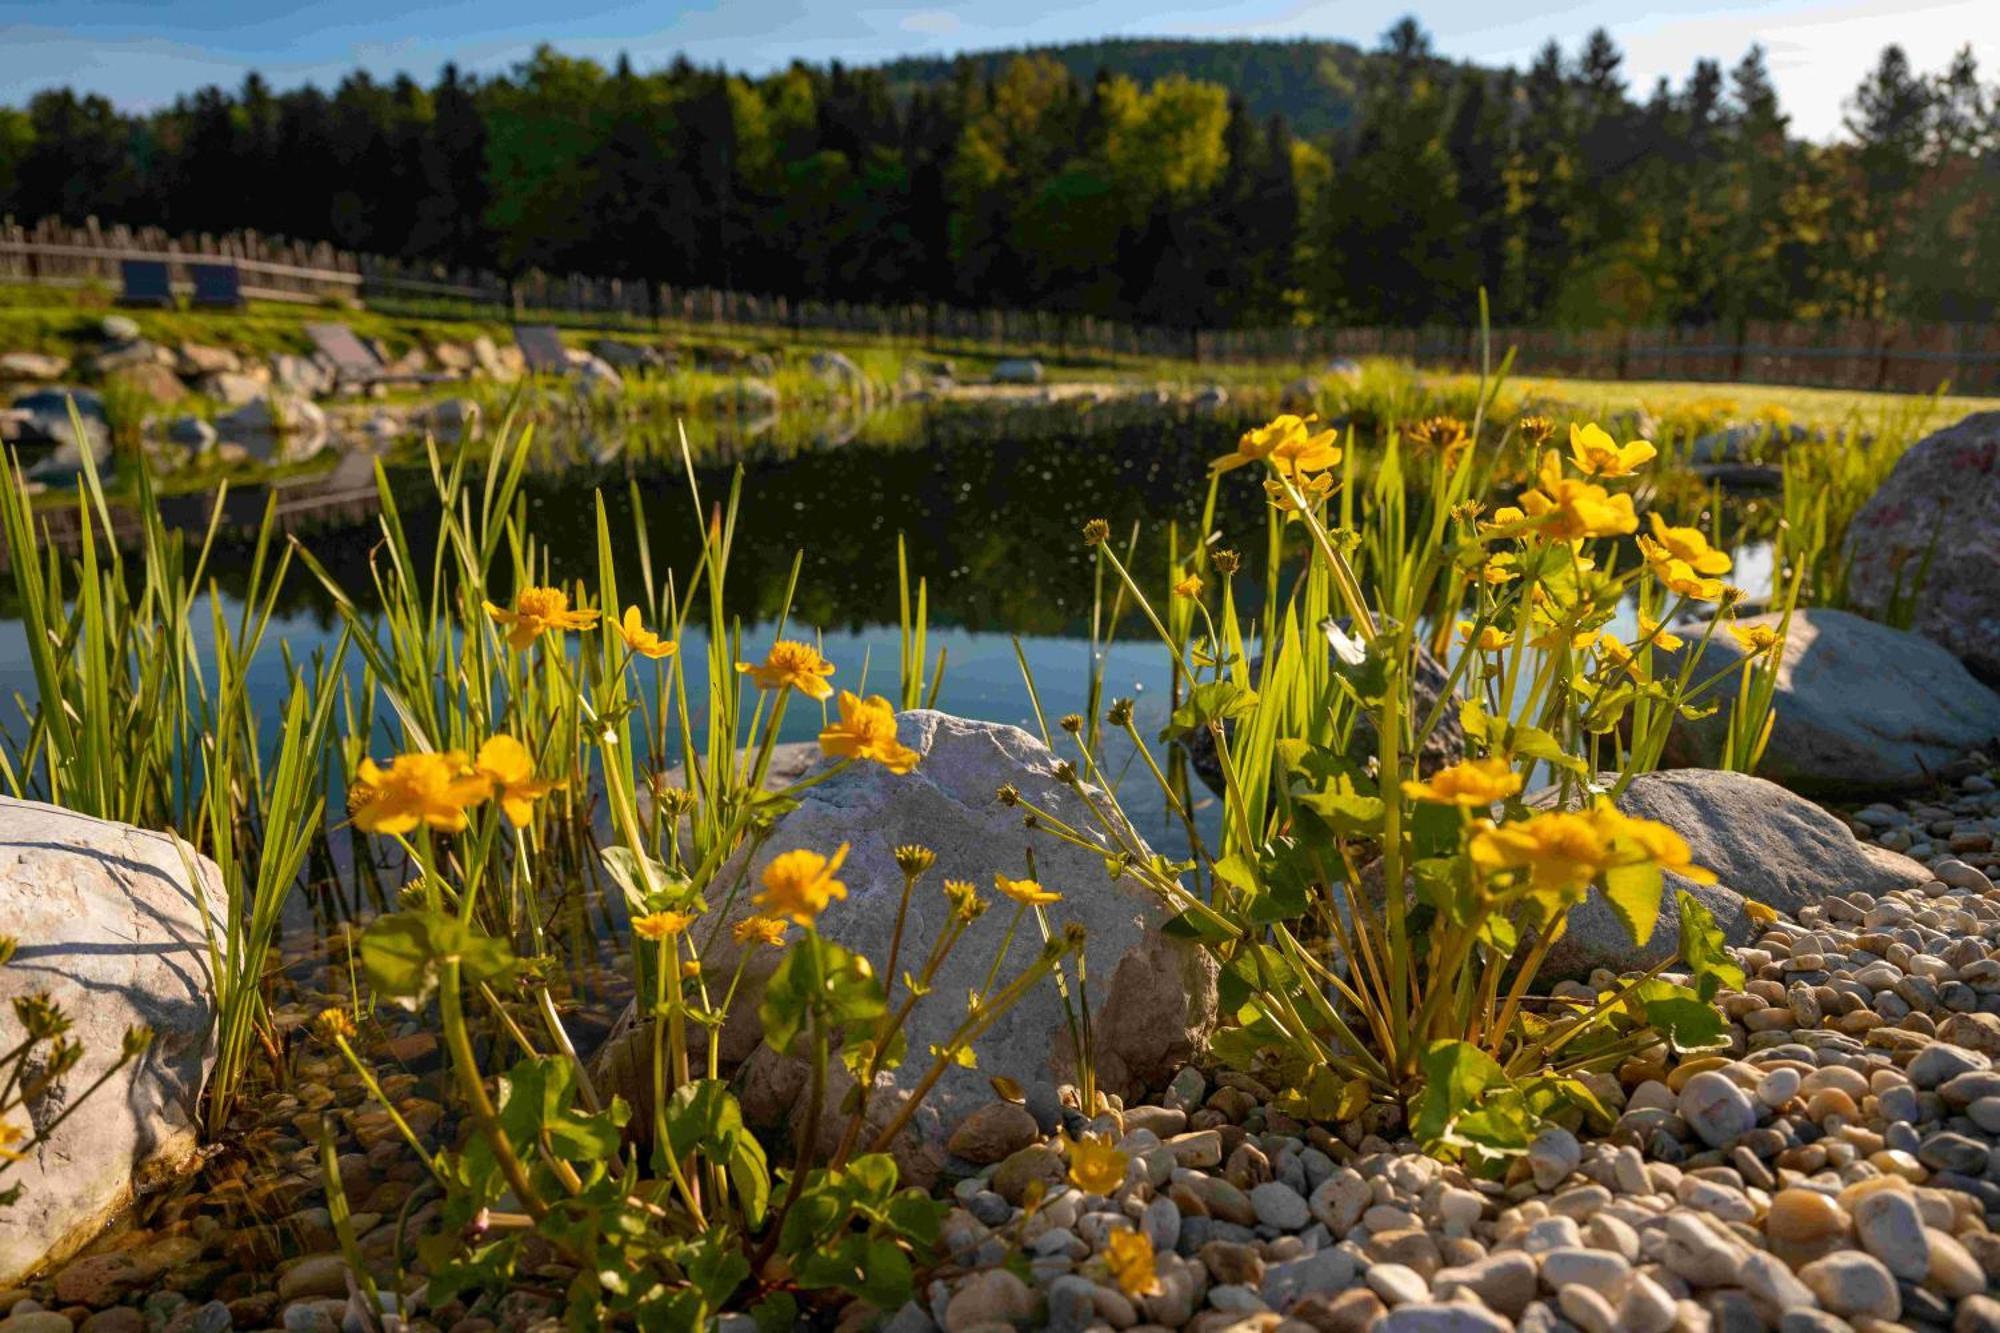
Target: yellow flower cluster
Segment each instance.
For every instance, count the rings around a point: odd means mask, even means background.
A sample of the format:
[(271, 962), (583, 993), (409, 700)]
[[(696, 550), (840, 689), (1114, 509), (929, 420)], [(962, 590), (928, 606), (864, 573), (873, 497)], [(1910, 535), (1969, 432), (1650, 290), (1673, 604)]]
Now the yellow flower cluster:
[(1411, 799), (1470, 807), (1487, 807), (1521, 791), (1523, 779), (1503, 758), (1489, 757), (1464, 761), (1440, 770), (1426, 781), (1403, 780), (1402, 791)]
[(793, 850), (772, 858), (761, 874), (762, 890), (752, 898), (765, 916), (785, 918), (807, 927), (835, 900), (846, 900), (846, 885), (834, 877), (847, 856), (848, 844), (842, 843), (830, 859), (808, 849)]
[(1608, 492), (1604, 487), (1564, 475), (1561, 455), (1553, 448), (1545, 453), (1537, 476), (1537, 486), (1522, 493), (1519, 506), (1501, 507), (1485, 530), (1491, 535), (1509, 537), (1539, 533), (1554, 541), (1573, 542), (1586, 538), (1622, 535), (1636, 531), (1638, 522), (1630, 494)]
[(1694, 600), (1717, 601), (1724, 595), (1724, 584), (1717, 576), (1729, 572), (1732, 566), (1729, 556), (1712, 548), (1705, 535), (1697, 528), (1669, 526), (1657, 513), (1649, 514), (1651, 536), (1639, 535), (1637, 544), (1651, 571), (1668, 590)]
[(1524, 821), (1503, 824), (1481, 821), (1467, 849), (1474, 865), (1483, 876), (1525, 875), (1528, 890), (1560, 903), (1580, 896), (1588, 886), (1616, 868), (1650, 863), (1698, 882), (1714, 883), (1713, 873), (1694, 865), (1686, 842), (1668, 825), (1622, 815), (1608, 798), (1601, 798), (1588, 811), (1540, 813)]
[(490, 737), (472, 761), (461, 752), (415, 752), (396, 756), (386, 767), (364, 758), (350, 793), (354, 824), (365, 832), (392, 835), (408, 833), (422, 826), (447, 834), (462, 831), (469, 822), (468, 811), (490, 799), (498, 801), (508, 820), (519, 827), (532, 820), (534, 803), (562, 784), (535, 778), (533, 758), (519, 740), (504, 734)]
[(1287, 477), (1323, 472), (1337, 465), (1343, 453), (1333, 442), (1337, 434), (1330, 429), (1315, 433), (1309, 428), (1316, 418), (1284, 413), (1265, 425), (1246, 432), (1241, 436), (1235, 451), (1216, 460), (1210, 467), (1213, 472), (1222, 472), (1262, 462)]
[(737, 663), (737, 671), (750, 675), (760, 689), (771, 690), (796, 689), (812, 699), (822, 701), (832, 696), (834, 688), (825, 680), (836, 670), (813, 645), (802, 641), (781, 639), (774, 642), (762, 664)]

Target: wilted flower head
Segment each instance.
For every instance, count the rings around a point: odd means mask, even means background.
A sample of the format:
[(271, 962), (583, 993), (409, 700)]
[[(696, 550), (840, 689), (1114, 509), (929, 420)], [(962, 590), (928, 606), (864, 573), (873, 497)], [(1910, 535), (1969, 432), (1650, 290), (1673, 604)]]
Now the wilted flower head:
[(1110, 528), (1107, 520), (1100, 518), (1092, 518), (1085, 523), (1082, 530), (1084, 541), (1087, 546), (1098, 546), (1108, 541), (1110, 536)]
[(1556, 424), (1550, 417), (1542, 415), (1529, 415), (1521, 418), (1517, 424), (1517, 429), (1522, 436), (1533, 444), (1538, 446), (1547, 442), (1555, 434)]
[(330, 1007), (320, 1011), (313, 1020), (314, 1031), (324, 1040), (330, 1043), (340, 1040), (350, 1040), (355, 1036), (356, 1028), (352, 1018), (347, 1010), (337, 1007)]
[(935, 864), (936, 854), (931, 848), (917, 844), (906, 844), (895, 847), (893, 855), (895, 862), (902, 873), (913, 878), (925, 872)]
[(1413, 423), (1405, 430), (1406, 437), (1421, 448), (1440, 451), (1449, 459), (1470, 443), (1467, 425), (1463, 420), (1447, 414), (1438, 414)]
[(975, 885), (965, 880), (946, 879), (943, 884), (943, 890), (953, 914), (969, 922), (978, 918), (986, 909), (986, 902), (979, 898)]
[(1124, 727), (1129, 723), (1133, 715), (1135, 703), (1131, 698), (1119, 698), (1112, 701), (1107, 712), (1107, 721), (1111, 726)]
[(996, 790), (996, 799), (1002, 804), (1009, 807), (1016, 806), (1019, 802), (1019, 794), (1017, 788), (1011, 784), (1004, 784)]
[(1241, 557), (1239, 552), (1229, 547), (1211, 552), (1209, 560), (1211, 566), (1217, 573), (1226, 577), (1234, 574), (1241, 566)]
[(742, 919), (732, 928), (732, 936), (739, 945), (774, 947), (783, 942), (789, 929), (789, 922), (781, 918), (764, 915), (753, 915)]
[(1077, 735), (1083, 730), (1084, 720), (1080, 714), (1074, 713), (1068, 713), (1061, 716), (1059, 723), (1060, 728), (1071, 735)]

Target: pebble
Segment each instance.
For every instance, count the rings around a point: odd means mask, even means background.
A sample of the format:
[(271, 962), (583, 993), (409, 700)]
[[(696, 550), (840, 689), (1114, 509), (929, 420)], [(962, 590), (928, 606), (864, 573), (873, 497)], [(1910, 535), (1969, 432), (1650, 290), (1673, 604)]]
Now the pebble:
[(1275, 1181), (1268, 1181), (1253, 1188), (1250, 1192), (1250, 1203), (1258, 1222), (1282, 1231), (1294, 1231), (1302, 1229), (1313, 1219), (1306, 1199), (1289, 1186)]
[(1901, 1314), (1901, 1303), (1894, 1277), (1879, 1259), (1859, 1251), (1847, 1250), (1830, 1254), (1807, 1265), (1799, 1271), (1798, 1277), (1827, 1311), (1840, 1316), (1870, 1316), (1887, 1320), (1895, 1320)]

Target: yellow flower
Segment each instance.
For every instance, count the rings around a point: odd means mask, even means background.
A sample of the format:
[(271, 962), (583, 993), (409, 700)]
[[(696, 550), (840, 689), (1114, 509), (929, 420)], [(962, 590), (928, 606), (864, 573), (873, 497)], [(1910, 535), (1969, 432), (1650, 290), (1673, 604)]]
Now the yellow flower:
[(1461, 621), (1459, 625), (1460, 630), (1474, 648), (1488, 653), (1503, 651), (1513, 643), (1513, 636), (1490, 623), (1482, 627), (1474, 635), (1473, 622)]
[(744, 918), (733, 927), (732, 936), (739, 945), (759, 945), (774, 947), (783, 943), (790, 924), (782, 918), (758, 915)]
[[(1641, 541), (1641, 548), (1648, 550), (1647, 560), (1671, 558), (1686, 563), (1695, 573), (1703, 575), (1719, 575), (1730, 571), (1733, 563), (1728, 555), (1712, 548), (1705, 535), (1698, 528), (1669, 526), (1656, 511), (1648, 515), (1652, 533), (1652, 542)], [(1663, 551), (1664, 555), (1655, 557), (1653, 550)]]
[[(1513, 555), (1502, 553), (1490, 557), (1480, 569), (1479, 576), (1482, 582), (1490, 586), (1503, 585), (1518, 578), (1520, 574)], [(1518, 518), (1520, 511), (1514, 511)]]
[(762, 664), (737, 663), (737, 671), (750, 674), (760, 688), (768, 690), (795, 688), (812, 699), (823, 701), (833, 695), (833, 687), (824, 679), (836, 669), (823, 658), (816, 647), (802, 641), (781, 639), (774, 642)]
[(644, 627), (640, 608), (635, 605), (627, 607), (618, 628), (621, 637), (631, 651), (646, 658), (659, 659), (673, 655), (677, 650), (677, 645)]
[(1597, 640), (1595, 646), (1602, 660), (1614, 670), (1622, 670), (1640, 680), (1640, 675), (1635, 665), (1634, 652), (1621, 641), (1609, 635), (1604, 635)]
[(1635, 532), (1638, 524), (1630, 495), (1608, 493), (1603, 487), (1563, 476), (1560, 455), (1553, 449), (1545, 453), (1536, 488), (1525, 491), (1520, 498), (1526, 519), (1512, 526), (1519, 528), (1534, 528), (1559, 541), (1574, 541), (1589, 537), (1611, 536)]
[(1426, 781), (1404, 780), (1402, 786), (1403, 794), (1411, 799), (1470, 807), (1486, 807), (1520, 791), (1523, 784), (1521, 775), (1513, 771), (1504, 758), (1489, 757), (1469, 760), (1441, 769)]
[(1284, 413), (1264, 426), (1252, 429), (1241, 437), (1234, 452), (1216, 460), (1211, 466), (1213, 471), (1220, 472), (1259, 462), (1266, 462), (1286, 476), (1323, 471), (1336, 465), (1342, 456), (1340, 449), (1333, 444), (1336, 432), (1328, 430), (1314, 434), (1307, 429), (1310, 419)]
[[(1321, 473), (1316, 475), (1292, 477), (1292, 487), (1303, 499), (1308, 506), (1317, 506), (1335, 489), (1335, 479), (1332, 473)], [(1301, 506), (1294, 501), (1291, 491), (1280, 481), (1274, 479), (1265, 481), (1265, 489), (1272, 505), (1284, 513), (1297, 513)]]
[(25, 1152), (12, 1148), (12, 1144), (24, 1142), (28, 1139), (28, 1135), (12, 1122), (8, 1120), (0, 1119), (0, 1161), (20, 1161), (25, 1159)]
[(920, 755), (897, 740), (897, 720), (893, 706), (882, 696), (872, 696), (864, 700), (850, 691), (841, 690), (839, 700), (840, 721), (828, 725), (819, 735), (819, 744), (826, 755), (839, 758), (875, 760), (896, 774), (908, 773), (918, 762)]
[(1578, 469), (1587, 475), (1613, 477), (1628, 475), (1658, 455), (1655, 448), (1649, 441), (1637, 440), (1622, 447), (1616, 444), (1610, 435), (1595, 423), (1580, 426), (1572, 422), (1570, 429), (1571, 455)]
[(1649, 642), (1653, 646), (1668, 651), (1676, 651), (1685, 646), (1685, 641), (1679, 636), (1663, 628), (1660, 622), (1650, 617), (1640, 616), (1639, 621), (1642, 643)]
[(1475, 834), (1467, 848), (1474, 865), (1488, 873), (1510, 870), (1527, 870), (1531, 888), (1562, 898), (1577, 896), (1610, 865), (1611, 847), (1600, 822), (1588, 815), (1568, 812), (1550, 812), (1535, 815), (1528, 820), (1496, 826), (1488, 823)]
[(1134, 1298), (1157, 1294), (1160, 1288), (1155, 1265), (1155, 1253), (1149, 1238), (1143, 1233), (1134, 1229), (1119, 1229), (1108, 1234), (1104, 1251), (1107, 1270), (1125, 1295)]
[(531, 755), (519, 740), (501, 733), (489, 738), (481, 747), (476, 761), (477, 772), (489, 782), (508, 820), (516, 826), (526, 826), (533, 817), (533, 803), (559, 787), (560, 783), (535, 779)]
[(1183, 599), (1192, 600), (1200, 597), (1204, 589), (1204, 584), (1198, 574), (1190, 573), (1187, 577), (1174, 584), (1172, 590), (1175, 596)]
[(1015, 880), (995, 872), (995, 888), (1005, 896), (1024, 906), (1053, 904), (1061, 899), (1061, 894), (1046, 890), (1036, 881), (1027, 879)]
[(1782, 648), (1784, 640), (1773, 626), (1766, 624), (1747, 625), (1732, 623), (1727, 628), (1732, 637), (1751, 655), (1769, 653)]
[(531, 586), (518, 591), (512, 611), (487, 601), (484, 608), (495, 622), (508, 627), (507, 642), (517, 650), (524, 649), (546, 631), (587, 630), (596, 624), (598, 611), (585, 609), (570, 610), (568, 596), (558, 588)]
[(353, 811), (353, 823), (367, 833), (394, 834), (410, 832), (422, 824), (441, 832), (457, 832), (467, 827), (466, 809), (487, 799), (492, 792), (487, 776), (469, 772), (465, 755), (456, 751), (447, 753), (419, 752), (397, 756), (386, 769), (367, 758), (360, 765), (359, 780), (368, 789), (368, 799)]
[(1115, 1148), (1109, 1138), (1089, 1135), (1080, 1140), (1064, 1139), (1070, 1162), (1068, 1176), (1071, 1183), (1087, 1194), (1110, 1195), (1124, 1182), (1129, 1162), (1127, 1154)]
[(1636, 541), (1652, 572), (1668, 590), (1682, 596), (1699, 601), (1718, 601), (1724, 595), (1725, 586), (1719, 578), (1701, 576), (1688, 562), (1665, 554), (1665, 548), (1642, 535)]
[(1453, 416), (1440, 414), (1413, 423), (1406, 428), (1404, 436), (1421, 449), (1441, 451), (1449, 464), (1471, 442), (1465, 422)]
[(320, 1037), (330, 1043), (340, 1039), (352, 1039), (356, 1033), (356, 1026), (350, 1014), (344, 1008), (330, 1007), (319, 1011), (314, 1020), (314, 1028)]
[(634, 918), (631, 923), (634, 933), (642, 938), (656, 942), (664, 941), (683, 932), (695, 919), (693, 914), (671, 911), (659, 911)]
[(799, 849), (781, 854), (766, 865), (761, 877), (764, 889), (752, 899), (768, 915), (788, 918), (801, 925), (809, 925), (834, 900), (844, 900), (847, 895), (846, 885), (833, 877), (843, 863), (849, 847), (843, 842), (830, 859), (810, 850)]

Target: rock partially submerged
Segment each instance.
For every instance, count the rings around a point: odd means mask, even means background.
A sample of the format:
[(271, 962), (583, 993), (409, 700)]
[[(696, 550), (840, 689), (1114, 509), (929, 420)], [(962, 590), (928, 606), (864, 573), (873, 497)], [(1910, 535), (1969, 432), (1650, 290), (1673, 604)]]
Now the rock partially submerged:
[[(1649, 939), (1636, 947), (1598, 890), (1571, 912), (1564, 935), (1551, 950), (1541, 976), (1548, 980), (1585, 977), (1597, 967), (1620, 971), (1647, 968), (1671, 956), (1677, 948), (1679, 920), (1674, 893), (1685, 889), (1711, 911), (1731, 944), (1747, 945), (1759, 934), (1745, 903), (1752, 900), (1789, 915), (1818, 905), (1831, 890), (1882, 895), (1930, 881), (1930, 872), (1909, 858), (1858, 841), (1845, 823), (1821, 807), (1765, 779), (1721, 770), (1681, 769), (1639, 775), (1616, 802), (1625, 815), (1666, 823), (1687, 841), (1694, 864), (1715, 872), (1718, 883), (1705, 886), (1669, 873), (1657, 927)], [(1547, 804), (1555, 793), (1547, 789), (1530, 797), (1530, 804)], [(1608, 786), (1615, 775), (1600, 776)]]
[(0, 998), (46, 991), (67, 1013), (84, 1054), (78, 1066), (29, 1110), (39, 1129), (117, 1061), (128, 1026), (145, 1023), (157, 1034), (146, 1054), (126, 1066), (58, 1126), (51, 1137), (10, 1172), (7, 1184), (23, 1186), (22, 1198), (0, 1213), (0, 1284), (8, 1283), (84, 1244), (147, 1183), (182, 1171), (196, 1152), (195, 1106), (212, 1057), (211, 989), (199, 891), (215, 917), (226, 910), (218, 871), (198, 857), (198, 887), (178, 849), (166, 836), (40, 804), (0, 797), (0, 900), (6, 904), (6, 930), (21, 942), (12, 962), (0, 969)]
[(1972, 415), (1912, 446), (1850, 523), (1847, 540), (1849, 598), (1861, 610), (1882, 613), (1900, 600), (1914, 605), (1912, 627), (1956, 653), (1980, 679), (2000, 685), (2000, 580), (1993, 575), (2000, 566), (2000, 411)]
[[(971, 926), (914, 1010), (908, 1028), (908, 1060), (875, 1094), (871, 1120), (885, 1119), (931, 1065), (929, 1053), (963, 1019), (967, 991), (981, 988), (1014, 915), (1013, 905), (993, 893), (995, 872), (1023, 878), (1032, 845), (1040, 883), (1064, 897), (1050, 912), (1055, 926), (1077, 922), (1085, 928), (1097, 1076), (1108, 1091), (1161, 1083), (1194, 1054), (1216, 1015), (1215, 965), (1197, 946), (1160, 933), (1169, 911), (1130, 878), (1110, 879), (1104, 855), (1023, 829), (1021, 812), (998, 801), (997, 789), (1011, 783), (1025, 800), (1088, 834), (1094, 823), (1077, 794), (1056, 778), (1056, 755), (1018, 728), (920, 710), (901, 715), (900, 734), (924, 757), (912, 773), (898, 776), (875, 764), (858, 764), (809, 789), (750, 858), (724, 867), (716, 882), (729, 885), (747, 870), (750, 887), (773, 856), (799, 847), (829, 853), (844, 842), (851, 848), (841, 876), (849, 892), (819, 919), (821, 933), (885, 969), (903, 881), (893, 856), (899, 844), (921, 844), (937, 856), (912, 898), (898, 972), (923, 959), (950, 911), (940, 887), (946, 877), (971, 881), (994, 906)], [(989, 1078), (1002, 1074), (1030, 1087), (1071, 1076), (1073, 1059), (1062, 1000), (1053, 984), (1043, 982), (998, 1020), (977, 1042), (978, 1069), (951, 1068), (932, 1091), (913, 1124), (918, 1132), (906, 1165), (919, 1172), (940, 1158), (947, 1128), (991, 1096)], [(762, 1045), (755, 1002), (779, 955), (762, 949), (753, 954), (721, 1040), (726, 1063), (750, 1062), (744, 1074), (745, 1114), (767, 1123), (793, 1114), (803, 1072)], [(1035, 958), (1042, 941), (1031, 916), (1015, 930), (999, 973), (1001, 985)], [(736, 947), (724, 929), (703, 966), (728, 976), (736, 965)], [(748, 887), (727, 913), (731, 923), (750, 912)], [(644, 1089), (613, 1073), (609, 1083), (643, 1099)], [(1129, 827), (1121, 838), (1146, 853)]]
[[(1971, 676), (1952, 654), (1925, 637), (1837, 610), (1799, 610), (1792, 616), (1777, 678), (1776, 721), (1759, 772), (1793, 791), (1820, 797), (1853, 797), (1922, 789), (1970, 773), (1966, 756), (2000, 738), (2000, 696)], [(1702, 719), (1677, 721), (1667, 747), (1668, 763), (1704, 768), (1718, 763), (1736, 694), (1734, 674), (1710, 695), (1718, 711)], [(1695, 670), (1695, 681), (1738, 670), (1746, 650), (1732, 636), (1718, 631), (1709, 641)], [(1780, 614), (1743, 618), (1744, 626), (1780, 626)]]

